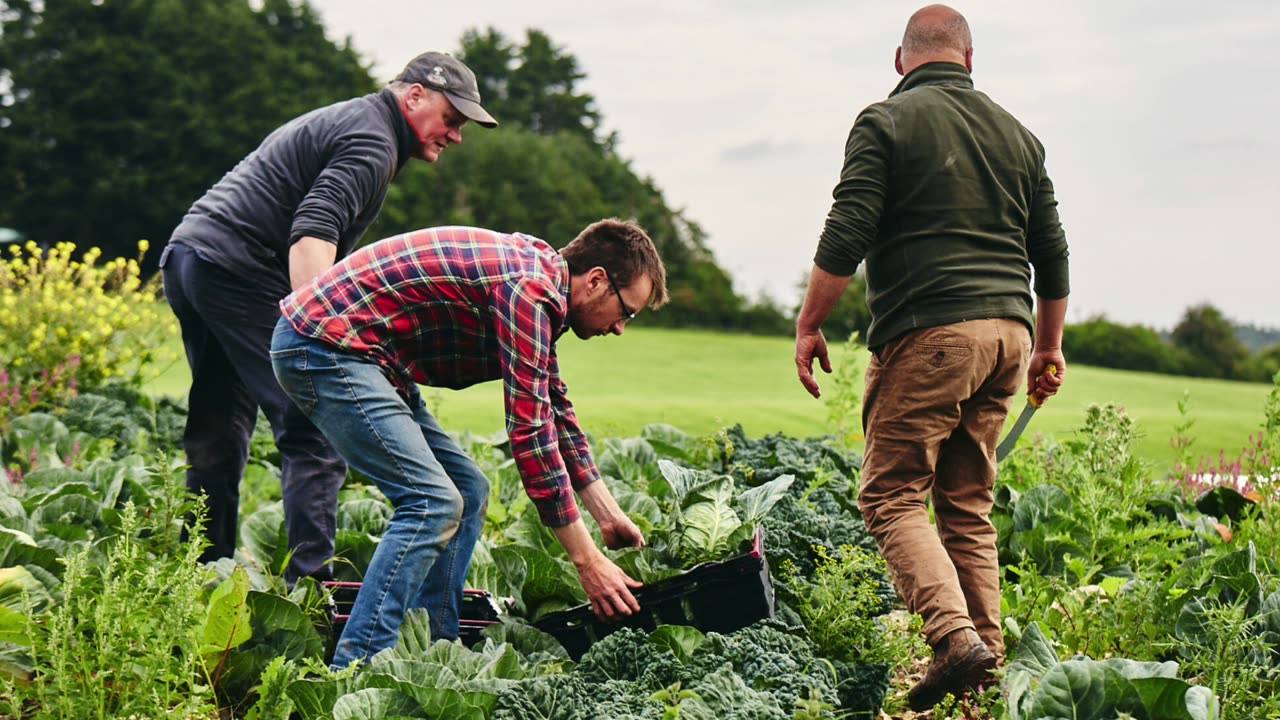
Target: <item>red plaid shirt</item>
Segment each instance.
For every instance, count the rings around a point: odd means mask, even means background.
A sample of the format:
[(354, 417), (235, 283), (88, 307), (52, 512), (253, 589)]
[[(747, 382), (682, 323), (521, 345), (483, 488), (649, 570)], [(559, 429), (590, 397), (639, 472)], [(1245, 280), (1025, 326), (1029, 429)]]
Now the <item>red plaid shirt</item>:
[(281, 313), (298, 333), (379, 363), (403, 394), (413, 383), (458, 389), (501, 377), (505, 391), (506, 423), (515, 462), (526, 489), (545, 524), (556, 528), (579, 519), (574, 493), (600, 477), (560, 376), (554, 343), (568, 328), (570, 277), (566, 262), (545, 241), (522, 234), (506, 235), (474, 228), (444, 227), (395, 236), (360, 249), (281, 302)]

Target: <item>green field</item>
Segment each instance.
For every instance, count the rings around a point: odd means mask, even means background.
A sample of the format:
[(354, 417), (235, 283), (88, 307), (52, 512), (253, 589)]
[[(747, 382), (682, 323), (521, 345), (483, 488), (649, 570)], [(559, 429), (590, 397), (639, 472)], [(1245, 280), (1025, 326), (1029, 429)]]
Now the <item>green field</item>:
[[(581, 421), (589, 431), (606, 436), (635, 434), (647, 423), (666, 422), (696, 434), (740, 422), (752, 436), (777, 431), (802, 437), (828, 433), (826, 405), (808, 396), (795, 377), (792, 342), (786, 338), (770, 338), (698, 331), (633, 328), (623, 336), (581, 341), (570, 335), (558, 344), (563, 374)], [(1234, 459), (1251, 434), (1260, 430), (1268, 385), (1197, 379), (1074, 366), (1070, 367), (1064, 390), (1037, 414), (1027, 432), (1067, 436), (1082, 424), (1086, 406), (1111, 401), (1126, 408), (1141, 430), (1137, 453), (1165, 468), (1172, 464), (1171, 438), (1179, 418), (1177, 402), (1189, 390), (1196, 453), (1216, 457), (1220, 449)], [(424, 394), (446, 428), (489, 434), (503, 429), (501, 386), (495, 382), (461, 391), (428, 391)], [(190, 379), (185, 364), (178, 360), (150, 388), (159, 394), (184, 395)], [(864, 368), (867, 357), (863, 351), (855, 360)], [(834, 363), (848, 360), (837, 352)]]

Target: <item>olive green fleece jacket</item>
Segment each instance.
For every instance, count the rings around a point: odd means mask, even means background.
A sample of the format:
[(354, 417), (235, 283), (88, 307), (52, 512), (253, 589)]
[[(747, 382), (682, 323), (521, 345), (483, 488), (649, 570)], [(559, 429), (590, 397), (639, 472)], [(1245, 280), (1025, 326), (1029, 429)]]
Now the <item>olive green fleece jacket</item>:
[(928, 63), (907, 74), (887, 100), (869, 106), (857, 117), (846, 144), (845, 162), (814, 260), (818, 268), (838, 276), (850, 276), (865, 259), (868, 303), (872, 317), (867, 342), (873, 349), (911, 330), (983, 318), (1014, 318), (1034, 328), (1031, 279), (1034, 266), (1036, 295), (1046, 299), (1061, 299), (1069, 294), (1067, 244), (1058, 217), (1052, 184), (1045, 170), (1043, 146), (1018, 120), (974, 87), (967, 68), (953, 63)]

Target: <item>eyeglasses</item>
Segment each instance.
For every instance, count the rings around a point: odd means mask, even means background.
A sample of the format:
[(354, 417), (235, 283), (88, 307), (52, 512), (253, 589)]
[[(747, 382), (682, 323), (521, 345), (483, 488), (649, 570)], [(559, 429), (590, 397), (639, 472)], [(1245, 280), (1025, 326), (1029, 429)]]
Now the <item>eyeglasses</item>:
[(617, 297), (623, 311), (623, 321), (629, 321), (635, 318), (637, 313), (629, 308), (625, 302), (618, 288), (607, 269), (606, 268), (605, 273), (610, 286)]

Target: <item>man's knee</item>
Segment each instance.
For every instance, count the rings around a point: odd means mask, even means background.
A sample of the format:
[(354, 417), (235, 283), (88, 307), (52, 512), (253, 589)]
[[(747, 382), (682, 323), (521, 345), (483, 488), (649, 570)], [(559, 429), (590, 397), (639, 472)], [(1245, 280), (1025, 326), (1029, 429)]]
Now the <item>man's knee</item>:
[(471, 477), (464, 483), (460, 483), (458, 488), (464, 505), (464, 512), (469, 516), (478, 514), (483, 515), (486, 509), (490, 491), (489, 479), (477, 468)]

